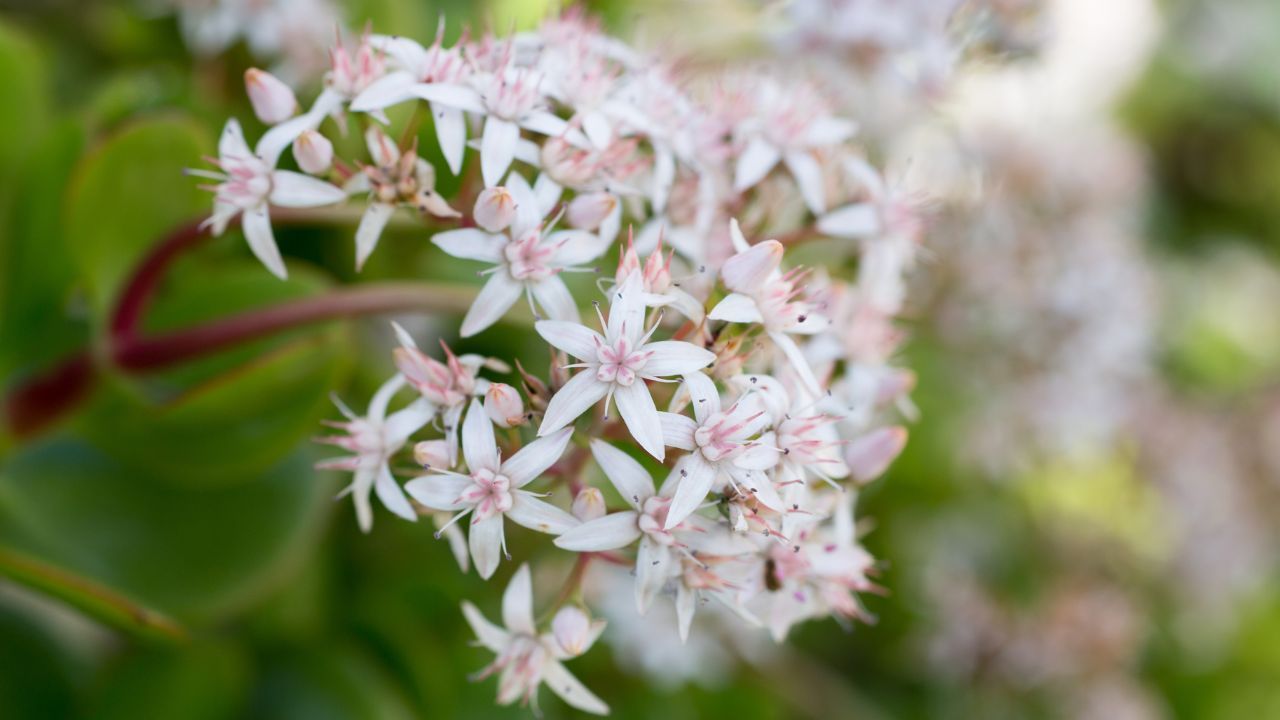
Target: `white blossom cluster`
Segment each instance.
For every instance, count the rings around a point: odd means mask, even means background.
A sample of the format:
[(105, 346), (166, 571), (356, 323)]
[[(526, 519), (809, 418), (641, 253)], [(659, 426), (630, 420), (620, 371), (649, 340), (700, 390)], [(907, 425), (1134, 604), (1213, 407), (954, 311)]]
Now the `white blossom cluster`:
[(334, 36), (335, 29), (343, 24), (342, 14), (333, 0), (149, 0), (163, 9), (175, 12), (184, 41), (195, 55), (210, 56), (221, 54), (237, 42), (243, 41), (255, 58), (270, 60), (275, 63), (274, 70), (283, 76), (299, 81), (311, 79), (323, 71), (327, 48)]
[[(906, 442), (895, 412), (913, 385), (913, 375), (892, 363), (903, 334), (893, 324), (923, 225), (853, 145), (856, 123), (831, 113), (822, 95), (802, 82), (760, 70), (731, 69), (716, 78), (683, 76), (674, 64), (640, 54), (572, 12), (513, 37), (467, 36), (452, 46), (372, 33), (334, 48), (323, 93), (303, 112), (291, 87), (262, 71), (250, 70), (245, 81), (255, 112), (270, 128), (251, 149), (235, 119), (227, 123), (219, 146), (211, 228), (220, 234), (237, 216), (253, 253), (280, 278), (288, 272), (271, 233), (270, 208), (365, 203), (355, 238), (357, 266), (370, 256), (392, 214), (413, 211), (428, 220), (433, 245), (448, 255), (474, 262), (485, 281), (458, 330), (464, 338), (488, 331), (524, 299), (552, 353), (548, 375), (529, 373), (543, 358), (515, 357), (519, 388), (495, 379), (512, 371), (502, 360), (424, 350), (398, 325), (397, 373), (378, 390), (364, 415), (349, 411), (329, 442), (351, 453), (322, 465), (354, 474), (348, 489), (362, 530), (373, 526), (372, 497), (406, 521), (430, 515), (462, 565), (489, 579), (507, 555), (507, 522), (555, 537), (538, 557), (577, 557), (549, 630), (538, 631), (532, 611), (532, 574), (522, 565), (502, 597), (503, 628), (492, 624), (469, 602), (462, 607), (480, 642), (498, 656), (484, 674), (499, 675), (498, 702), (533, 701), (542, 682), (575, 708), (605, 714), (608, 707), (567, 672), (561, 662), (585, 653), (604, 628), (578, 601), (582, 572), (592, 562), (634, 566), (635, 609), (642, 615), (663, 596), (672, 598), (683, 638), (699, 605), (712, 599), (781, 641), (793, 624), (810, 618), (866, 619), (857, 593), (872, 589), (876, 562), (859, 543), (853, 515), (858, 488), (882, 474)], [(599, 298), (575, 297), (564, 275), (588, 271), (616, 251), (617, 271), (597, 279)], [(821, 269), (805, 269), (784, 261), (789, 246), (822, 238), (827, 249)], [(367, 157), (336, 159), (330, 133), (363, 128)], [(445, 166), (436, 169), (417, 152), (417, 120), (430, 120)], [(463, 175), (462, 191), (450, 199), (436, 193), (439, 172)], [(385, 110), (408, 103), (417, 109), (405, 128), (391, 128)], [(392, 469), (411, 452), (422, 472), (403, 482)], [(403, 389), (416, 397), (395, 412), (390, 405)], [(298, 170), (278, 168), (288, 150)]]

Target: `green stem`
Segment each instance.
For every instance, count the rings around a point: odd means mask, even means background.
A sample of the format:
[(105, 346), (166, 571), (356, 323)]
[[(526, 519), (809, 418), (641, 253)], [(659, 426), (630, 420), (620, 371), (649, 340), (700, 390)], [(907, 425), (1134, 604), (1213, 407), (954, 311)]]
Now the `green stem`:
[(91, 580), (10, 549), (0, 548), (0, 574), (22, 585), (59, 600), (107, 624), (136, 636), (172, 641), (185, 640), (186, 632), (182, 626), (164, 614), (146, 607), (112, 589)]

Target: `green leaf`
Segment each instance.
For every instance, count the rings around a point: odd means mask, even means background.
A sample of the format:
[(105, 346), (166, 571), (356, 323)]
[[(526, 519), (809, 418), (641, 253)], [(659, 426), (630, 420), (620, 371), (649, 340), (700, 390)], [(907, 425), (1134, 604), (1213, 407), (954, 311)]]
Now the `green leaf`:
[(49, 93), (47, 73), (43, 57), (35, 44), (14, 27), (0, 20), (0, 78), (4, 78), (0, 86), (0, 177), (7, 175), (10, 169), (17, 167), (36, 141), (46, 124), (49, 110)]
[(0, 574), (22, 585), (63, 601), (88, 615), (115, 627), (140, 636), (173, 639), (181, 638), (184, 632), (180, 626), (162, 614), (140, 605), (116, 591), (25, 554), (0, 547)]
[(201, 622), (238, 610), (285, 582), (314, 543), (327, 508), (331, 506), (332, 487), (313, 471), (309, 454), (297, 452), (252, 482), (226, 488), (196, 490), (177, 487), (142, 469), (125, 465), (78, 439), (61, 436), (27, 447), (10, 459), (0, 480), (0, 527), (9, 545), (103, 584), (180, 619)]
[[(99, 446), (127, 463), (153, 471), (159, 479), (184, 485), (219, 486), (245, 482), (279, 460), (320, 429), (319, 421), (330, 413), (329, 392), (339, 384), (349, 362), (346, 328), (332, 324), (320, 328), (310, 327), (212, 355), (144, 379), (110, 378), (83, 421), (84, 432)], [(148, 324), (148, 334), (183, 328), (237, 312), (311, 294), (322, 282), (299, 271), (287, 282), (281, 282), (256, 265), (201, 263), (174, 278), (172, 291), (158, 300)]]
[(180, 115), (143, 120), (116, 132), (80, 162), (68, 193), (66, 208), (68, 243), (89, 291), (91, 303), (100, 316), (109, 311), (118, 289), (144, 252), (175, 227), (209, 212), (210, 196), (182, 174), (184, 168), (198, 166), (209, 151), (211, 134), (200, 124)]
[(0, 602), (0, 705), (7, 720), (39, 720), (74, 716), (75, 701), (73, 693), (75, 689), (72, 664), (65, 649), (55, 638), (52, 632), (27, 608)]
[(100, 678), (100, 688), (91, 701), (91, 716), (97, 720), (152, 718), (182, 718), (190, 720), (217, 720), (239, 716), (250, 687), (250, 659), (244, 650), (227, 642), (205, 640), (181, 647), (148, 648), (126, 654)]

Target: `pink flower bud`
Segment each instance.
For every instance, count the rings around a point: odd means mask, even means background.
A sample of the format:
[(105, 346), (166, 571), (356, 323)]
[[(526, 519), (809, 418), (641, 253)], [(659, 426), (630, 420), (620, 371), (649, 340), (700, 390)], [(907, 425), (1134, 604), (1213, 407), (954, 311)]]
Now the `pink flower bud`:
[(586, 487), (574, 497), (571, 507), (572, 514), (578, 519), (585, 522), (603, 517), (606, 513), (605, 499), (601, 491), (593, 487)]
[(512, 222), (515, 216), (515, 200), (508, 190), (504, 187), (499, 186), (487, 188), (478, 195), (474, 209), (474, 219), (477, 225), (487, 231), (493, 233), (500, 232), (508, 227)]
[(508, 428), (523, 424), (526, 419), (523, 401), (518, 392), (509, 385), (501, 383), (492, 383), (486, 392), (484, 402), (484, 410), (493, 422), (500, 427)]
[(575, 606), (566, 606), (557, 612), (552, 621), (552, 633), (557, 643), (569, 657), (576, 657), (581, 655), (589, 649), (598, 634), (598, 629), (583, 610)]
[(448, 443), (444, 440), (430, 440), (416, 443), (414, 447), (414, 457), (416, 462), (425, 467), (441, 468), (442, 469), (450, 467)]
[(299, 105), (291, 88), (270, 73), (254, 68), (247, 69), (244, 76), (247, 93), (256, 116), (263, 122), (271, 126), (292, 117)]
[(845, 459), (850, 469), (851, 476), (856, 482), (864, 484), (874, 480), (886, 471), (890, 463), (902, 452), (907, 440), (907, 430), (900, 426), (893, 426), (878, 429), (866, 434), (850, 443), (845, 450)]
[(572, 188), (584, 185), (594, 177), (599, 166), (592, 153), (576, 148), (563, 139), (553, 137), (546, 140), (543, 144), (540, 156), (544, 170), (552, 179), (561, 184)]
[(318, 175), (326, 172), (332, 163), (333, 153), (333, 145), (327, 138), (314, 130), (305, 130), (293, 143), (292, 151), (300, 169), (309, 174)]
[(602, 191), (580, 195), (570, 202), (567, 211), (568, 223), (575, 228), (587, 230), (594, 230), (600, 227), (604, 220), (614, 211), (618, 204), (618, 200), (610, 193)]

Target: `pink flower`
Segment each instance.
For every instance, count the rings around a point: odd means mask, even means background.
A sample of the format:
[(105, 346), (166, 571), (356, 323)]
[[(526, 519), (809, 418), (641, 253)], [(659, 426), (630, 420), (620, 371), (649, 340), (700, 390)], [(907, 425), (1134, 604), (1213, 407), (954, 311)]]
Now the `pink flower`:
[(503, 518), (507, 517), (518, 524), (544, 533), (559, 534), (577, 525), (578, 521), (570, 514), (537, 498), (535, 494), (522, 489), (558, 460), (568, 443), (573, 430), (567, 428), (529, 444), (504, 461), (500, 458), (493, 427), (478, 400), (472, 399), (462, 430), (462, 449), (469, 473), (465, 474), (440, 469), (407, 482), (404, 489), (421, 504), (435, 509), (457, 512), (454, 521), (470, 515), (469, 544), (473, 561), (480, 576), (485, 579), (492, 576), (505, 549)]
[[(462, 611), (481, 645), (497, 655), (496, 660), (477, 674), (477, 680), (499, 674), (497, 702), (505, 706), (518, 701), (536, 706), (536, 692), (544, 682), (552, 691), (570, 705), (580, 710), (599, 715), (608, 715), (609, 707), (566, 670), (561, 661), (577, 656), (565, 650), (556, 633), (538, 634), (533, 616), (531, 576), (527, 565), (520, 565), (503, 595), (502, 606), (504, 629), (488, 621), (469, 601), (462, 604)], [(590, 623), (573, 645), (580, 645), (585, 652), (604, 628), (604, 623)], [(566, 621), (561, 619), (561, 636), (565, 633), (563, 626)]]
[(581, 361), (568, 367), (581, 368), (550, 400), (539, 431), (540, 436), (565, 427), (601, 399), (605, 400), (606, 416), (611, 402), (616, 401), (620, 416), (641, 447), (661, 461), (665, 454), (660, 417), (645, 381), (694, 373), (710, 364), (716, 357), (707, 350), (683, 341), (647, 342), (653, 330), (646, 333), (642, 283), (639, 273), (634, 273), (614, 290), (608, 320), (600, 316), (603, 335), (575, 322), (541, 320), (534, 327), (547, 342)]
[(350, 494), (354, 500), (359, 526), (365, 533), (371, 529), (373, 518), (369, 498), (370, 490), (374, 491), (387, 509), (410, 521), (416, 520), (416, 514), (390, 472), (389, 459), (404, 446), (408, 437), (428, 423), (434, 415), (434, 408), (421, 400), (390, 416), (386, 415), (387, 405), (394, 394), (406, 384), (404, 378), (397, 374), (376, 392), (365, 416), (357, 416), (348, 407), (335, 400), (348, 422), (332, 423), (333, 427), (343, 430), (346, 435), (321, 438), (321, 442), (337, 446), (351, 452), (352, 456), (321, 462), (316, 466), (323, 469), (347, 470), (354, 473), (353, 481), (338, 496)]

